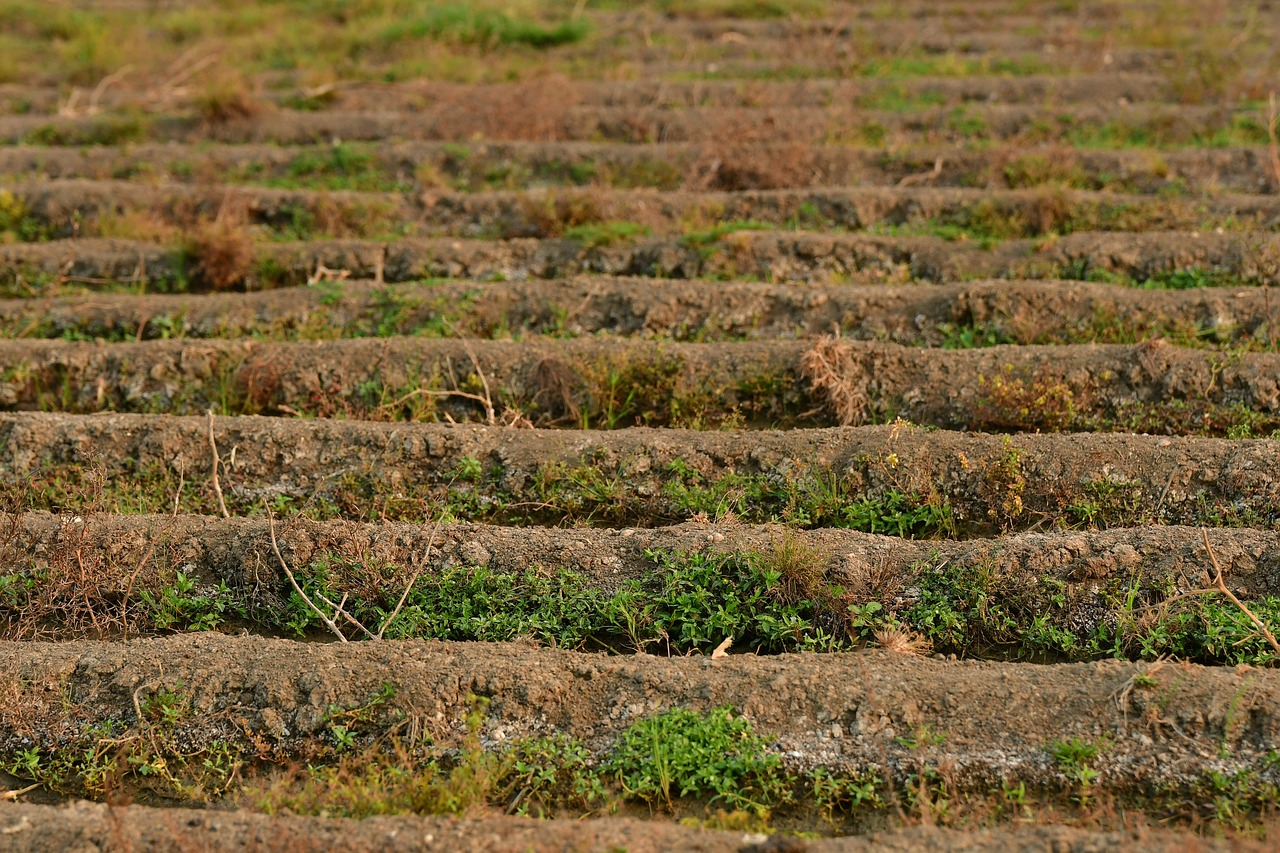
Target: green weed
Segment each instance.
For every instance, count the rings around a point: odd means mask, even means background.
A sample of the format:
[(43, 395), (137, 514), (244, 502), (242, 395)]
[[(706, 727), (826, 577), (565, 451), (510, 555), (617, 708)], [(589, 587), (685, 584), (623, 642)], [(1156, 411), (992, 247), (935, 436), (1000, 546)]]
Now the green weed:
[(1067, 740), (1051, 742), (1046, 749), (1060, 770), (1076, 788), (1072, 799), (1082, 807), (1089, 805), (1093, 800), (1092, 791), (1101, 774), (1092, 766), (1100, 753), (1106, 745), (1106, 741), (1090, 742), (1073, 737)]
[(385, 46), (411, 39), (430, 39), (491, 49), (501, 45), (525, 45), (537, 48), (547, 48), (580, 41), (590, 32), (590, 22), (582, 18), (564, 21), (548, 26), (527, 19), (512, 17), (502, 12), (478, 8), (470, 4), (446, 3), (429, 8), (415, 16), (388, 25), (379, 35), (379, 39)]
[(677, 708), (635, 723), (620, 735), (606, 767), (626, 796), (671, 807), (674, 799), (693, 796), (710, 804), (720, 803), (766, 816), (770, 809), (791, 799), (791, 783), (778, 755), (768, 749), (768, 742), (753, 732), (750, 723), (724, 708), (704, 714)]
[(753, 231), (772, 230), (778, 227), (771, 223), (753, 220), (732, 220), (719, 223), (710, 228), (703, 230), (687, 231), (681, 238), (682, 242), (686, 247), (699, 249), (705, 251), (728, 235), (744, 231)]
[(624, 221), (606, 221), (597, 223), (588, 223), (567, 228), (564, 233), (565, 238), (579, 242), (585, 248), (597, 248), (631, 240), (650, 233), (650, 228), (635, 223)]
[(146, 612), (145, 617), (156, 630), (201, 631), (214, 630), (224, 622), (229, 611), (243, 615), (246, 609), (237, 602), (225, 581), (220, 581), (212, 589), (201, 589), (197, 582), (178, 571), (173, 585), (164, 587), (158, 593), (146, 589), (139, 591), (139, 598)]

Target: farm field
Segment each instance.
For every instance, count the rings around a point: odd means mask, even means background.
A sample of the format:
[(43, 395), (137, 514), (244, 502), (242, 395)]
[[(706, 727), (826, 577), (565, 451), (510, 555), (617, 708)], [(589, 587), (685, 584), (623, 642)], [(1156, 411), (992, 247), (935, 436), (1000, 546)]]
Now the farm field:
[(524, 0), (439, 3), (416, 0), (0, 0), (0, 849), (16, 851), (850, 851), (1269, 851), (1280, 833), (1280, 291), (1280, 28), (1271, 5), (1223, 0), (903, 0)]

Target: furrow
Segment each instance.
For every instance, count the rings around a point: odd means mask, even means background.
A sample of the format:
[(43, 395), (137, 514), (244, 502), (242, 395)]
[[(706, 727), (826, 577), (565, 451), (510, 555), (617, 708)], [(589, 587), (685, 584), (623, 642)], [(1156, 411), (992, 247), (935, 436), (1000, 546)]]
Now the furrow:
[[(1276, 521), (1277, 487), (1272, 475), (1280, 447), (1274, 440), (1230, 440), (1106, 434), (1000, 435), (926, 430), (904, 424), (846, 429), (741, 432), (632, 429), (601, 432), (243, 417), (214, 419), (215, 440), (229, 458), (222, 488), (236, 514), (258, 512), (265, 503), (317, 517), (423, 519), (447, 509), (454, 517), (471, 520), (575, 521), (644, 526), (698, 517), (793, 521), (801, 526), (849, 526), (918, 536), (981, 535), (1058, 523), (1121, 526), (1162, 523), (1272, 528)], [(217, 512), (204, 472), (212, 469), (208, 419), (194, 417), (12, 413), (0, 415), (0, 466), (10, 480), (34, 485), (29, 504), (35, 508), (167, 513), (177, 497), (182, 508)]]
[(1163, 337), (1182, 346), (1271, 348), (1268, 295), (1264, 288), (1153, 289), (1077, 281), (989, 281), (964, 284), (873, 286), (845, 285), (776, 285), (763, 283), (584, 277), (573, 279), (502, 282), (460, 280), (382, 284), (366, 281), (327, 282), (317, 286), (247, 293), (134, 295), (109, 293), (0, 301), (0, 334), (6, 337), (120, 341), (168, 338), (290, 340), (394, 336), (501, 338), (529, 334), (569, 337), (598, 334), (657, 339), (712, 341), (812, 338), (839, 328), (843, 336), (921, 346), (961, 348), (1007, 343), (1115, 343)]

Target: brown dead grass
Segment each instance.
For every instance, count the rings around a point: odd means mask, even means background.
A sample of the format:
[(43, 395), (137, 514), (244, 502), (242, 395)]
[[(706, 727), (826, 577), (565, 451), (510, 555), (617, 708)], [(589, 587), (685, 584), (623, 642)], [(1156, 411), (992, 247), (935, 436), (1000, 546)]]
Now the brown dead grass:
[(491, 87), (463, 87), (442, 97), (440, 116), (441, 136), (452, 139), (484, 138), (535, 141), (557, 141), (568, 137), (568, 123), (572, 111), (579, 101), (578, 92), (570, 80), (562, 75), (547, 75), (516, 84)]
[(607, 218), (602, 198), (596, 191), (555, 192), (537, 196), (525, 195), (521, 197), (521, 212), (528, 225), (529, 234), (509, 235), (514, 236), (532, 236), (540, 238), (554, 238), (564, 236), (567, 230), (579, 226), (600, 223)]
[(1086, 174), (1080, 162), (1080, 153), (1075, 149), (1063, 143), (1029, 150), (1022, 145), (1006, 145), (993, 151), (986, 176), (986, 184), (993, 186), (1005, 186), (1011, 189), (1020, 189), (1050, 186), (1075, 187), (1085, 180)]
[(818, 339), (802, 358), (801, 371), (812, 387), (815, 397), (822, 400), (841, 425), (854, 426), (861, 424), (867, 416), (869, 404), (866, 388), (869, 373), (866, 365), (853, 345), (835, 336), (826, 336)]
[(255, 94), (250, 83), (238, 76), (223, 75), (208, 82), (192, 96), (191, 102), (200, 118), (207, 126), (214, 127), (258, 118), (270, 110), (272, 105)]
[(121, 212), (109, 212), (99, 217), (96, 224), (96, 231), (99, 236), (143, 241), (165, 245), (171, 245), (180, 239), (181, 227), (170, 218), (155, 210), (145, 209), (128, 209)]
[(821, 129), (815, 125), (785, 121), (771, 112), (757, 119), (732, 118), (708, 119), (717, 123), (708, 133), (710, 141), (700, 145), (686, 172), (685, 182), (688, 189), (733, 191), (803, 187), (821, 183), (822, 176), (817, 166), (817, 144), (821, 139)]
[(22, 512), (28, 499), (27, 484), (11, 485), (0, 491), (0, 558), (7, 567), (31, 564), (38, 579), (21, 598), (20, 606), (0, 608), (4, 613), (2, 638), (12, 640), (126, 637), (148, 626), (149, 618), (140, 602), (145, 595), (158, 595), (167, 575), (159, 551), (168, 550), (163, 529), (138, 561), (123, 561), (95, 541), (94, 510), (103, 486), (102, 476), (92, 473), (89, 486), (94, 495), (87, 510), (62, 520), (64, 533), (41, 549), (23, 527)]
[(222, 219), (197, 227), (189, 237), (188, 250), (195, 262), (194, 273), (203, 284), (216, 290), (227, 290), (243, 284), (253, 268), (255, 253), (253, 240), (244, 226), (233, 221)]
[(552, 423), (581, 422), (583, 399), (587, 386), (586, 381), (579, 370), (564, 360), (552, 357), (547, 357), (538, 360), (530, 370), (525, 383), (525, 395), (532, 405), (533, 410), (545, 414)]
[(1061, 188), (1045, 188), (1036, 192), (1022, 209), (1019, 216), (1023, 236), (1033, 236), (1057, 233), (1063, 233), (1068, 230), (1074, 214), (1074, 205), (1068, 192)]
[(929, 640), (911, 629), (899, 626), (880, 628), (874, 634), (877, 645), (881, 648), (894, 653), (912, 656), (922, 656), (932, 651), (932, 646)]

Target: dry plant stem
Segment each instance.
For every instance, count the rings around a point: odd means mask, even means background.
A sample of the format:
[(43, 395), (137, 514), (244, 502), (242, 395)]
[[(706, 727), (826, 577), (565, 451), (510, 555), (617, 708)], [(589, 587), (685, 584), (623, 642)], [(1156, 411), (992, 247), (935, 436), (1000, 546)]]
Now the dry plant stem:
[(212, 484), (221, 514), (225, 518), (231, 517), (224, 500), (223, 492), (220, 486), (219, 474), (220, 458), (214, 434), (214, 416), (211, 408), (207, 411), (208, 419), (208, 431), (209, 441), (212, 452)]
[(842, 426), (858, 426), (865, 418), (867, 399), (865, 393), (851, 377), (849, 344), (841, 339), (837, 328), (832, 336), (819, 338), (804, 355), (801, 362), (802, 373), (820, 397), (825, 398), (827, 407), (834, 413)]
[(380, 407), (384, 409), (393, 409), (418, 396), (458, 397), (473, 400), (486, 407), (486, 412), (492, 412), (490, 401), (479, 395), (468, 392), (445, 390), (416, 389), (393, 401)]
[(348, 279), (351, 275), (350, 270), (342, 269), (332, 269), (326, 266), (321, 262), (317, 260), (315, 272), (308, 275), (307, 284), (313, 286), (323, 281), (342, 281)]
[[(489, 384), (473, 348), (452, 324), (448, 324), (448, 328), (457, 336), (468, 355), (484, 390), (483, 396), (458, 390), (445, 390), (417, 389), (380, 408), (394, 408), (417, 396), (456, 397), (472, 400), (482, 405), (485, 411), (486, 423), (491, 426), (498, 425)], [(454, 385), (458, 384), (455, 378)]]
[(930, 171), (906, 176), (899, 180), (897, 184), (898, 187), (908, 187), (934, 180), (941, 175), (944, 164), (944, 158), (937, 157), (933, 167)]
[(126, 64), (125, 66), (101, 79), (91, 93), (89, 98), (88, 115), (96, 114), (99, 110), (99, 102), (102, 95), (108, 87), (121, 80), (135, 68), (132, 64)]
[(271, 545), (276, 557), (294, 589), (306, 604), (321, 620), (338, 639), (342, 644), (349, 641), (334, 620), (325, 614), (302, 589), (283, 557), (278, 544), (274, 526), (274, 515), (264, 498), (263, 504), (267, 513)]
[(185, 484), (185, 474), (184, 467), (179, 466), (179, 482), (175, 492), (172, 514), (175, 518), (179, 512), (181, 492)]
[(362, 632), (369, 639), (376, 639), (375, 635), (364, 625), (347, 611), (345, 609), (345, 605), (349, 597), (349, 593), (344, 593), (341, 601), (336, 604), (324, 595), (317, 594), (321, 601), (334, 610), (335, 616), (340, 616), (347, 622)]
[(219, 57), (217, 53), (209, 54), (199, 59), (192, 61), (196, 48), (192, 48), (183, 54), (169, 66), (168, 72), (171, 76), (158, 86), (148, 92), (148, 98), (154, 102), (165, 102), (178, 93), (178, 87), (202, 70), (217, 61)]
[(19, 797), (28, 793), (40, 787), (44, 783), (37, 782), (23, 788), (6, 791), (0, 794), (0, 801), (14, 801)]
[(1273, 648), (1280, 659), (1280, 645), (1275, 636), (1268, 628), (1226, 585), (1223, 578), (1223, 570), (1210, 544), (1207, 531), (1202, 528), (1202, 539), (1215, 571), (1214, 583), (1216, 587), (1205, 591), (1210, 592), (1217, 591), (1223, 594), (1245, 614)]
[(461, 342), (470, 359), (481, 381), (484, 391), (483, 401), (485, 409), (487, 423), (492, 426), (496, 423), (496, 419), (489, 385), (486, 376), (481, 368), (474, 350), (466, 340), (462, 338)]
[[(317, 598), (334, 612), (332, 617), (326, 614), (303, 590), (282, 555), (275, 532), (274, 516), (265, 500), (263, 504), (268, 516), (270, 538), (273, 552), (295, 591), (309, 608), (341, 642), (345, 643), (350, 641), (338, 623), (339, 618), (355, 627), (370, 640), (381, 640), (387, 628), (399, 614), (411, 590), (421, 573), (421, 569), (415, 572), (407, 584), (393, 613), (385, 620), (376, 634), (345, 609), (350, 594), (344, 593), (340, 601), (335, 603), (322, 594), (317, 594)], [(428, 556), (434, 544), (435, 537), (439, 526), (437, 522), (428, 545)]]
[[(159, 755), (161, 751), (154, 734), (154, 728), (148, 724), (143, 715), (138, 697), (142, 691), (156, 685), (156, 682), (149, 682), (141, 685), (133, 692), (132, 698), (140, 732), (139, 737), (145, 735), (155, 753)], [(177, 781), (168, 771), (161, 767), (160, 772), (163, 778), (172, 781)], [(163, 669), (159, 677), (163, 677)]]

